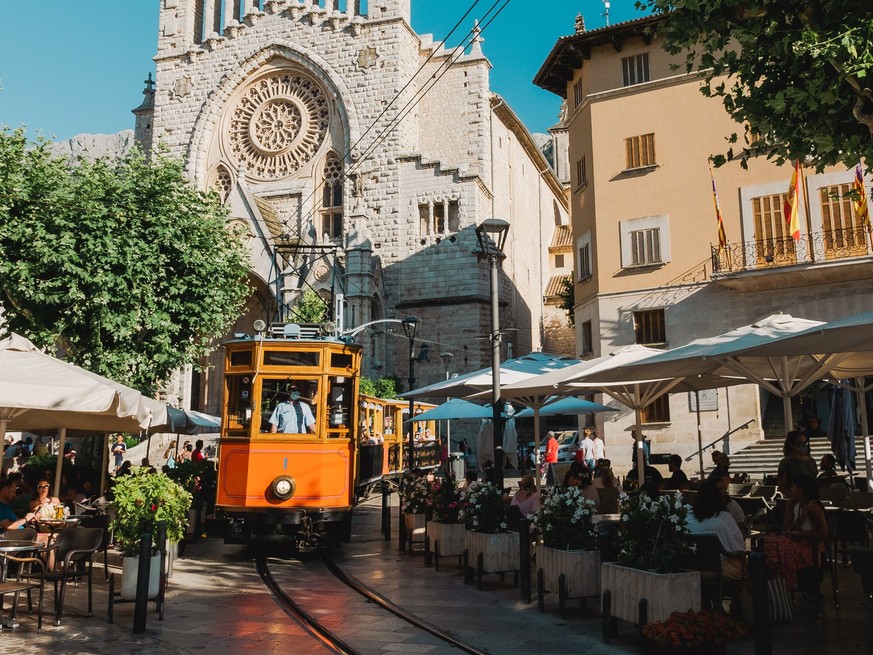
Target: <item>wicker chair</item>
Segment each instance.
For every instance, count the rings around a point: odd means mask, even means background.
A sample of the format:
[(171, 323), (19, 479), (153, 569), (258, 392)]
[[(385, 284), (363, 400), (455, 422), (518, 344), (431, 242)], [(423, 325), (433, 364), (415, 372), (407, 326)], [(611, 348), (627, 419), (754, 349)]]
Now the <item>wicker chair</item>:
[(105, 577), (106, 581), (109, 582), (108, 555), (108, 549), (110, 542), (111, 535), (109, 527), (110, 525), (110, 516), (103, 514), (89, 514), (81, 517), (79, 525), (85, 528), (97, 528), (102, 530), (103, 536), (99, 549), (103, 553)]
[(103, 538), (103, 530), (99, 528), (71, 527), (60, 532), (56, 540), (50, 549), (54, 551), (56, 565), (54, 569), (46, 572), (45, 579), (54, 582), (55, 626), (60, 625), (66, 590), (67, 582), (87, 578), (88, 584), (88, 616), (92, 616), (92, 574), (94, 553), (100, 549)]
[(0, 614), (5, 603), (5, 595), (14, 594), (11, 617), (15, 619), (17, 612), (21, 592), (27, 592), (28, 609), (31, 614), (33, 610), (31, 592), (38, 589), (37, 632), (41, 631), (43, 615), (43, 608), (45, 577), (45, 563), (35, 554), (29, 555), (16, 556), (9, 554), (0, 554), (3, 566), (8, 570), (15, 564), (16, 572), (12, 580), (8, 577), (0, 583)]

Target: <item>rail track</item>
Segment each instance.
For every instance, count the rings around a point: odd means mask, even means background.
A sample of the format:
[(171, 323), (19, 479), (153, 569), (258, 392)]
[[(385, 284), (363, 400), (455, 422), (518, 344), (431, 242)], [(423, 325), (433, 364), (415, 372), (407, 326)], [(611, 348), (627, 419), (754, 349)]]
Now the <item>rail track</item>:
[[(383, 651), (379, 648), (356, 647), (353, 642), (363, 620), (365, 630), (383, 622), (375, 613), (389, 613), (401, 620), (401, 626), (394, 628), (390, 634), (396, 633), (398, 642), (413, 640), (419, 644), (423, 638), (442, 648), (430, 652), (465, 653), (472, 655), (487, 655), (487, 652), (472, 646), (392, 602), (349, 574), (328, 556), (303, 562), (299, 560), (271, 560), (260, 555), (256, 559), (256, 568), (263, 582), (283, 611), (329, 651), (338, 655), (366, 655)], [(284, 567), (294, 567), (293, 583), (281, 580), (284, 572), (278, 571)], [(339, 622), (334, 614), (339, 610), (344, 619)], [(357, 636), (358, 640), (372, 642), (372, 638)], [(431, 637), (423, 637), (420, 633), (425, 633)]]

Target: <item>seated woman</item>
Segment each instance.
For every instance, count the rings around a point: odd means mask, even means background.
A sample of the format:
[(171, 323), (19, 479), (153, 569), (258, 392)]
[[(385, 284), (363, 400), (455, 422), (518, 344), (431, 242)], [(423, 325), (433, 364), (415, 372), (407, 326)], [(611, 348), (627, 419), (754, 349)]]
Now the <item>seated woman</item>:
[(517, 506), (522, 514), (527, 517), (540, 508), (540, 499), (536, 489), (535, 481), (533, 476), (528, 474), (522, 477), (518, 484), (519, 488), (510, 501), (510, 506)]
[(563, 482), (563, 487), (575, 486), (579, 488), (586, 499), (594, 502), (596, 507), (599, 509), (600, 497), (596, 487), (593, 484), (590, 471), (583, 463), (575, 463), (575, 461), (565, 475)]
[(593, 486), (598, 489), (603, 488), (616, 488), (620, 494), (623, 489), (618, 479), (613, 472), (611, 468), (611, 461), (607, 459), (598, 460), (596, 467), (596, 473), (593, 482)]
[[(824, 508), (819, 499), (819, 491), (814, 478), (808, 475), (800, 474), (794, 477), (789, 489), (789, 497), (784, 518), (784, 535), (769, 535), (764, 538), (764, 550), (766, 562), (772, 576), (784, 578), (788, 587), (793, 590), (798, 588), (799, 572), (811, 568), (823, 552), (824, 548), (823, 540), (828, 536), (828, 524)], [(818, 587), (816, 576), (814, 586)]]
[(700, 485), (690, 513), (687, 518), (687, 525), (692, 534), (712, 533), (717, 535), (723, 549), (731, 555), (723, 557), (723, 576), (729, 580), (739, 580), (745, 577), (745, 541), (742, 533), (735, 520), (725, 508), (725, 498), (727, 483), (725, 478), (709, 478)]
[(50, 496), (50, 482), (46, 479), (41, 479), (36, 486), (36, 497), (30, 504), (30, 511), (36, 514), (37, 518), (44, 519), (54, 518), (56, 509), (61, 504), (59, 498)]

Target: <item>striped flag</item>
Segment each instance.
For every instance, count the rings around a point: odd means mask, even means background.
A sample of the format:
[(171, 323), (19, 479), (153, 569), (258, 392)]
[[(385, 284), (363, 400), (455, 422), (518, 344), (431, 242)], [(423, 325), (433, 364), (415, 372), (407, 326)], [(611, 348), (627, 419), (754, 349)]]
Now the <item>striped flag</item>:
[(788, 227), (788, 231), (795, 241), (800, 241), (799, 213), (800, 197), (800, 186), (802, 182), (802, 178), (801, 165), (799, 159), (795, 163), (794, 170), (789, 187), (786, 198), (783, 204), (783, 215)]
[(724, 225), (723, 216), (721, 211), (711, 164), (709, 168), (711, 180), (714, 204), (718, 226), (718, 241), (720, 250), (726, 248), (726, 235)]
[(857, 218), (859, 219), (861, 226), (869, 228), (870, 224), (869, 210), (864, 182), (862, 167), (860, 163), (857, 163), (855, 171), (855, 179), (853, 184), (853, 188), (857, 196), (853, 201), (853, 204)]

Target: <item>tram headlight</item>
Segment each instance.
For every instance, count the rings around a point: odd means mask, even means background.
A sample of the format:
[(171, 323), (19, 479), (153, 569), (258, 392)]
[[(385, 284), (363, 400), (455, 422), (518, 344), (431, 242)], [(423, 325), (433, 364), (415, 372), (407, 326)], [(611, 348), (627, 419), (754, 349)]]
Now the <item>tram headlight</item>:
[(296, 483), (292, 477), (288, 476), (280, 476), (273, 481), (271, 485), (274, 495), (281, 500), (285, 500), (293, 496), (296, 490)]

